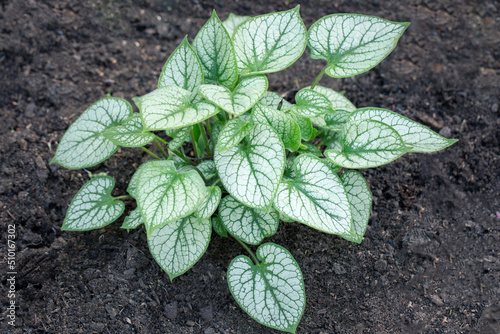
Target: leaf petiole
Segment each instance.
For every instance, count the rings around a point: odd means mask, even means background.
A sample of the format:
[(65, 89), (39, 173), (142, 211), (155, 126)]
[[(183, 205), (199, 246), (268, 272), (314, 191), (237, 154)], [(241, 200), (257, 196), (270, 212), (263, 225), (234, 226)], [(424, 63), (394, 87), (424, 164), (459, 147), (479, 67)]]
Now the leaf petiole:
[(132, 196), (128, 195), (121, 195), (123, 196), (114, 197), (113, 200), (119, 200), (133, 198)]
[(236, 237), (232, 235), (231, 235), (234, 239), (240, 243), (250, 255), (252, 259), (256, 265), (259, 265), (260, 263), (256, 256), (255, 255), (247, 245), (242, 241)]
[(149, 150), (144, 147), (141, 147), (141, 149), (145, 151), (145, 152), (149, 154), (153, 157), (158, 160), (162, 160), (162, 159), (153, 153)]
[(167, 152), (166, 152), (157, 138), (155, 138), (154, 141), (155, 145), (157, 146), (164, 158), (168, 160), (169, 156)]
[(329, 66), (329, 64), (327, 64), (318, 75), (315, 79), (313, 83), (310, 88), (310, 89), (314, 89), (314, 88), (319, 82), (325, 73), (326, 70)]

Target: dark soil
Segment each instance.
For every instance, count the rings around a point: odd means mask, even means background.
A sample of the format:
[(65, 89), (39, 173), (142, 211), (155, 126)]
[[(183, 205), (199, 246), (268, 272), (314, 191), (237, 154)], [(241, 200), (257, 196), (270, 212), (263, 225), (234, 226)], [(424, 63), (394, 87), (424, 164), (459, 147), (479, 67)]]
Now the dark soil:
[[(120, 228), (121, 220), (101, 230), (80, 233), (60, 231), (69, 201), (89, 177), (86, 170), (71, 171), (49, 163), (65, 130), (90, 104), (108, 94), (129, 99), (153, 90), (165, 60), (187, 33), (191, 41), (215, 8), (223, 20), (231, 12), (254, 15), (295, 7), (295, 1), (214, 1), (130, 0), (60, 1), (0, 0), (0, 110), (0, 173), (1, 265), (2, 279), (0, 332), (20, 333), (277, 333), (248, 318), (230, 295), (224, 275), (231, 259), (244, 251), (236, 243), (215, 235), (205, 255), (192, 269), (172, 282), (149, 255), (143, 229), (128, 233)], [(322, 84), (343, 91), (358, 107), (374, 106), (392, 109), (460, 142), (436, 154), (409, 154), (386, 166), (363, 171), (373, 191), (373, 212), (364, 241), (359, 246), (296, 223), (282, 223), (277, 234), (268, 240), (288, 248), (303, 270), (307, 297), (306, 309), (298, 333), (500, 333), (500, 300), (500, 212), (500, 4), (494, 0), (473, 1), (447, 0), (396, 1), (398, 0), (302, 1), (301, 13), (307, 26), (326, 14), (344, 12), (369, 14), (412, 23), (395, 50), (383, 63), (367, 73), (345, 80), (322, 79)], [(131, 173), (146, 158), (141, 150), (124, 148), (107, 161), (89, 170), (93, 172), (105, 172), (116, 178), (116, 194), (124, 194)], [(307, 58), (307, 54), (280, 76), (270, 75), (270, 90), (286, 93), (310, 84), (324, 63)], [(8, 224), (15, 224), (17, 232), (17, 320), (15, 329), (7, 324), (6, 240)]]

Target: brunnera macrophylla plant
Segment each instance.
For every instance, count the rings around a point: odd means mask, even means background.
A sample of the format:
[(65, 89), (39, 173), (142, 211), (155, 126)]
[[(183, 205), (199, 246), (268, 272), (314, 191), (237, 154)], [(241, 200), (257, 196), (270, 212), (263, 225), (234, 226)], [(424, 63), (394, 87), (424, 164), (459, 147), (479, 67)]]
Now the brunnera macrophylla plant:
[[(139, 110), (136, 114), (130, 103), (120, 98), (105, 97), (89, 107), (70, 127), (60, 142), (52, 162), (71, 169), (81, 169), (102, 163), (121, 147), (138, 147), (153, 157), (139, 166), (133, 175), (127, 189), (128, 195), (113, 197), (114, 179), (106, 174), (91, 178), (76, 195), (69, 206), (62, 230), (81, 231), (101, 228), (118, 219), (126, 209), (122, 200), (134, 199), (138, 205), (125, 219), (122, 227), (128, 230), (144, 225), (150, 250), (154, 258), (171, 279), (183, 274), (197, 262), (207, 249), (213, 230), (222, 237), (233, 237), (251, 256), (241, 255), (232, 260), (227, 271), (229, 290), (243, 310), (262, 325), (294, 333), (305, 308), (305, 292), (301, 270), (289, 251), (283, 247), (263, 240), (277, 232), (279, 221), (300, 223), (360, 244), (367, 227), (372, 204), (372, 197), (366, 181), (357, 170), (386, 164), (408, 152), (434, 152), (444, 149), (457, 141), (444, 138), (427, 128), (392, 111), (374, 107), (356, 108), (343, 94), (317, 84), (325, 74), (335, 78), (349, 77), (365, 72), (377, 65), (393, 50), (408, 24), (388, 21), (380, 18), (353, 14), (335, 14), (322, 17), (307, 30), (297, 8), (255, 17), (231, 16), (222, 23), (215, 12), (190, 44), (186, 37), (168, 59), (159, 78), (158, 88), (147, 94), (133, 99)], [(278, 93), (269, 91), (266, 74), (284, 70), (301, 57), (307, 45), (312, 58), (326, 61), (326, 65), (311, 85), (297, 91), (294, 104), (284, 101)], [(191, 142), (195, 158), (185, 156), (184, 142)], [(151, 144), (157, 147), (157, 155), (146, 147)], [(260, 245), (254, 254), (248, 245)]]

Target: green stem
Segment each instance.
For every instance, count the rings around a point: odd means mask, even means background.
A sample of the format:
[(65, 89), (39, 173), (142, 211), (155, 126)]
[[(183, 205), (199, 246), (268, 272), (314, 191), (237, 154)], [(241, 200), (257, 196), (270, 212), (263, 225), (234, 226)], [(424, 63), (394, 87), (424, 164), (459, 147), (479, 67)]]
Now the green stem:
[[(209, 157), (212, 156), (212, 155), (209, 142), (203, 124), (200, 124), (201, 128), (202, 135), (206, 143), (206, 147), (207, 153)], [(209, 122), (208, 120), (207, 124)]]
[(113, 200), (119, 200), (124, 199), (133, 198), (132, 196), (128, 195), (121, 195), (123, 196), (114, 197)]
[(155, 138), (163, 143), (164, 145), (168, 146), (168, 142), (166, 141), (162, 138), (156, 135), (155, 134)]
[(153, 157), (158, 160), (162, 160), (162, 159), (144, 147), (141, 147), (141, 149), (145, 151), (145, 152), (149, 154)]
[(247, 245), (242, 241), (236, 237), (234, 236), (232, 236), (233, 238), (241, 244), (250, 255), (252, 259), (256, 265), (259, 265), (260, 263), (255, 255)]
[(166, 153), (160, 142), (155, 138), (154, 141), (155, 145), (157, 146), (164, 158), (168, 160), (169, 157), (167, 151)]
[(215, 186), (219, 181), (220, 183), (220, 178), (218, 178), (211, 186), (211, 187)]
[(200, 153), (198, 151), (194, 134), (193, 128), (191, 128), (190, 133), (192, 143), (194, 152), (196, 157), (199, 158), (200, 158)]
[(174, 154), (184, 160), (184, 162), (185, 162), (190, 165), (194, 165), (194, 163), (187, 157), (185, 155), (181, 147), (177, 151), (173, 151), (170, 153)]
[(324, 75), (326, 70), (329, 66), (328, 64), (327, 64), (318, 75), (315, 79), (313, 83), (310, 88), (310, 89), (314, 89), (314, 87), (318, 84), (320, 80), (323, 76)]
[(208, 183), (208, 182), (206, 178), (205, 178), (203, 174), (196, 166), (192, 166), (193, 169), (197, 171), (203, 180), (206, 186)]

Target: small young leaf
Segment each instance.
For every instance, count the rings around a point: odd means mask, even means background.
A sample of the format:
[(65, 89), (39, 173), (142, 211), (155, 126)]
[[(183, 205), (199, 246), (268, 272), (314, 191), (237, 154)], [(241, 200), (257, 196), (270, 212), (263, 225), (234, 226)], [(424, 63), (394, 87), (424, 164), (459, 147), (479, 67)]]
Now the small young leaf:
[(189, 91), (193, 91), (197, 87), (203, 84), (204, 79), (201, 64), (194, 50), (189, 44), (186, 36), (181, 43), (173, 52), (165, 64), (161, 73), (158, 84), (158, 88), (165, 87), (165, 86), (174, 85)]
[(130, 212), (130, 214), (126, 217), (125, 218), (124, 222), (121, 227), (121, 228), (125, 229), (128, 231), (136, 228), (142, 224), (144, 223), (144, 221), (141, 215), (139, 208), (137, 208)]
[[(333, 110), (346, 110), (344, 111), (352, 112), (356, 110), (355, 105), (342, 94), (337, 92), (330, 88), (318, 85), (313, 90), (323, 95), (331, 102)], [(309, 86), (305, 88), (310, 88)]]
[(239, 145), (229, 150), (221, 152), (216, 148), (214, 159), (222, 183), (227, 191), (237, 200), (250, 207), (267, 210), (271, 206), (277, 190), (284, 169), (285, 159), (285, 151), (282, 142), (276, 133), (268, 125), (257, 124), (247, 137), (245, 146)]
[(66, 168), (71, 169), (77, 169), (90, 167), (96, 165), (110, 157), (119, 147), (102, 135), (106, 130), (119, 125), (132, 115), (132, 106), (125, 100), (118, 98), (103, 98), (92, 105), (72, 124), (64, 135), (60, 142), (55, 155), (50, 163), (57, 163)]
[(205, 137), (203, 135), (205, 129), (202, 123), (198, 123), (193, 125), (193, 131), (195, 142), (191, 141), (191, 142), (200, 156), (204, 156), (204, 154), (205, 150), (208, 145), (209, 144), (205, 141)]
[(304, 144), (303, 142), (304, 147), (299, 148), (299, 153), (306, 153), (319, 157), (323, 156), (322, 152), (320, 151), (318, 147), (311, 143), (307, 142), (305, 142)]
[(222, 199), (219, 208), (219, 216), (223, 224), (228, 232), (240, 239), (246, 243), (254, 245), (260, 244), (265, 237), (269, 237), (275, 234), (278, 228), (279, 222), (279, 215), (273, 208), (268, 214), (264, 211), (248, 207), (242, 204), (232, 197), (231, 196), (227, 196)]
[(213, 160), (205, 160), (207, 161), (203, 161), (196, 166), (199, 171), (201, 171), (206, 180), (209, 181), (217, 176), (217, 170), (215, 164)]
[(290, 108), (296, 114), (305, 117), (316, 117), (324, 114), (333, 112), (332, 103), (322, 94), (310, 89), (304, 88), (297, 92), (295, 98), (297, 103)]
[(324, 59), (329, 63), (325, 73), (333, 77), (340, 78), (352, 76), (368, 71), (382, 61), (395, 47), (398, 40), (409, 25), (409, 23), (393, 22), (376, 17), (354, 14), (333, 14), (322, 18), (311, 26), (308, 33), (308, 45), (311, 51), (311, 59)]
[(361, 243), (367, 227), (371, 211), (372, 203), (372, 196), (367, 183), (360, 172), (349, 170), (342, 174), (341, 179), (345, 187), (351, 208), (353, 219), (353, 234), (341, 234), (340, 236), (344, 239), (358, 243)]
[(230, 36), (232, 36), (234, 32), (238, 25), (250, 18), (252, 17), (248, 16), (242, 16), (231, 13), (230, 13), (228, 17), (225, 21), (222, 22), (224, 27), (227, 31)]
[(169, 141), (168, 148), (173, 151), (177, 150), (178, 148), (182, 146), (185, 141), (188, 140), (192, 126), (187, 126), (189, 127), (185, 127), (171, 130), (166, 130), (166, 134), (172, 138), (173, 139)]
[(360, 120), (358, 121), (349, 121), (345, 126), (338, 139), (338, 147), (331, 149), (325, 150), (324, 155), (329, 159), (336, 164), (343, 167), (353, 169), (374, 167), (386, 164), (391, 162), (405, 153), (410, 151), (411, 147), (406, 146), (401, 137), (392, 127), (378, 121), (368, 120)]
[(195, 103), (190, 102), (191, 96), (191, 92), (176, 86), (167, 86), (157, 89), (145, 95), (140, 98), (139, 107), (143, 121), (146, 130), (161, 130), (181, 128), (198, 123), (218, 113), (218, 108), (211, 104), (203, 101)]
[(252, 113), (252, 117), (255, 123), (265, 124), (270, 126), (280, 137), (286, 149), (291, 151), (295, 151), (299, 148), (301, 141), (301, 134), (299, 126), (292, 117), (280, 110), (274, 109), (258, 102), (253, 109)]
[(251, 131), (253, 129), (253, 125), (250, 123), (244, 123), (238, 118), (236, 119), (232, 119), (225, 124), (224, 128), (220, 132), (218, 138), (218, 148), (219, 152), (223, 152), (232, 148), (239, 144)]
[[(224, 125), (224, 124), (217, 121), (213, 121), (215, 122), (211, 122), (211, 124), (212, 130), (210, 139), (212, 144), (212, 152), (216, 151), (215, 150), (215, 148), (218, 142), (218, 138), (221, 130), (223, 129)], [(225, 112), (220, 112), (223, 113)]]
[(201, 205), (196, 209), (195, 216), (200, 220), (204, 220), (209, 219), (215, 211), (219, 205), (221, 198), (222, 193), (220, 188), (216, 186), (207, 187), (207, 195)]
[(84, 231), (101, 228), (113, 222), (120, 217), (124, 210), (125, 206), (123, 202), (114, 200), (111, 194), (114, 187), (114, 179), (108, 176), (99, 176), (91, 179), (80, 189), (73, 199), (67, 211), (61, 230), (72, 231)]
[(321, 159), (308, 155), (301, 155), (294, 160), (294, 170), (296, 175), (293, 180), (283, 180), (280, 185), (274, 202), (274, 206), (279, 212), (304, 224), (324, 232), (334, 234), (340, 234), (351, 233), (351, 228), (352, 216), (347, 196), (343, 185), (338, 175), (334, 174), (327, 164)]
[(341, 131), (345, 125), (348, 119), (351, 114), (350, 112), (343, 110), (337, 110), (333, 113), (324, 115), (324, 121), (326, 125), (323, 127), (329, 130), (336, 131)]
[(379, 121), (390, 126), (396, 130), (403, 140), (406, 145), (413, 147), (410, 152), (422, 152), (426, 153), (439, 151), (455, 143), (458, 140), (452, 139), (446, 139), (428, 128), (401, 115), (391, 111), (379, 108), (362, 108), (351, 114), (348, 121), (355, 121), (365, 119), (369, 119)]
[(214, 10), (211, 17), (198, 33), (193, 42), (193, 47), (197, 54), (201, 62), (205, 79), (205, 83), (212, 84), (212, 83), (224, 86), (230, 89), (234, 87), (238, 79), (237, 68), (235, 54), (230, 35), (228, 33)]
[(315, 127), (314, 129), (310, 118), (302, 116), (300, 116), (292, 112), (288, 112), (287, 114), (299, 125), (300, 130), (302, 139), (307, 141), (312, 140), (314, 139), (313, 134), (315, 137)]
[(192, 170), (185, 172), (180, 172), (176, 170), (173, 161), (163, 161), (151, 161), (142, 168), (137, 181), (137, 186), (135, 191), (138, 206), (145, 221), (145, 225), (149, 235), (155, 230), (173, 221), (187, 216), (194, 212), (201, 204), (206, 196), (207, 192), (205, 185), (198, 172)]
[(255, 264), (246, 256), (241, 255), (232, 260), (228, 268), (227, 274), (228, 284), (232, 295), (243, 310), (254, 319), (263, 325), (286, 332), (294, 333), (302, 316), (305, 306), (305, 292), (302, 274), (297, 263), (291, 254), (284, 247), (271, 243), (266, 243), (259, 247), (256, 254), (261, 263)]
[(105, 137), (111, 141), (116, 145), (124, 147), (140, 147), (144, 146), (153, 141), (156, 136), (152, 133), (144, 131), (143, 128), (142, 120), (139, 114), (136, 113), (127, 119), (120, 125), (109, 129), (103, 132), (104, 137)]
[(209, 220), (202, 220), (200, 223), (194, 216), (189, 216), (172, 222), (153, 231), (148, 238), (148, 243), (150, 251), (156, 261), (160, 266), (168, 275), (171, 280), (181, 275), (191, 268), (201, 257), (205, 252), (208, 246), (211, 234), (211, 224)]
[(267, 90), (268, 84), (267, 78), (263, 75), (258, 75), (256, 76), (242, 78), (239, 84), (231, 91), (226, 87), (214, 85), (201, 85), (198, 92), (206, 99), (229, 113), (239, 116), (252, 108)]
[(299, 5), (293, 9), (287, 11), (272, 13), (251, 18), (239, 25), (234, 32), (233, 37), (239, 73), (243, 75), (270, 73), (280, 71), (291, 65), (301, 56), (305, 49), (307, 43), (306, 34), (307, 32), (299, 13)]
[(219, 236), (227, 238), (228, 236), (227, 231), (222, 222), (220, 218), (221, 217), (212, 217), (211, 221), (212, 225), (212, 227), (214, 230)]
[(259, 101), (260, 103), (265, 105), (274, 109), (278, 109), (280, 102), (282, 106), (281, 106), (280, 110), (288, 110), (293, 105), (287, 101), (278, 94), (279, 93), (267, 91)]

